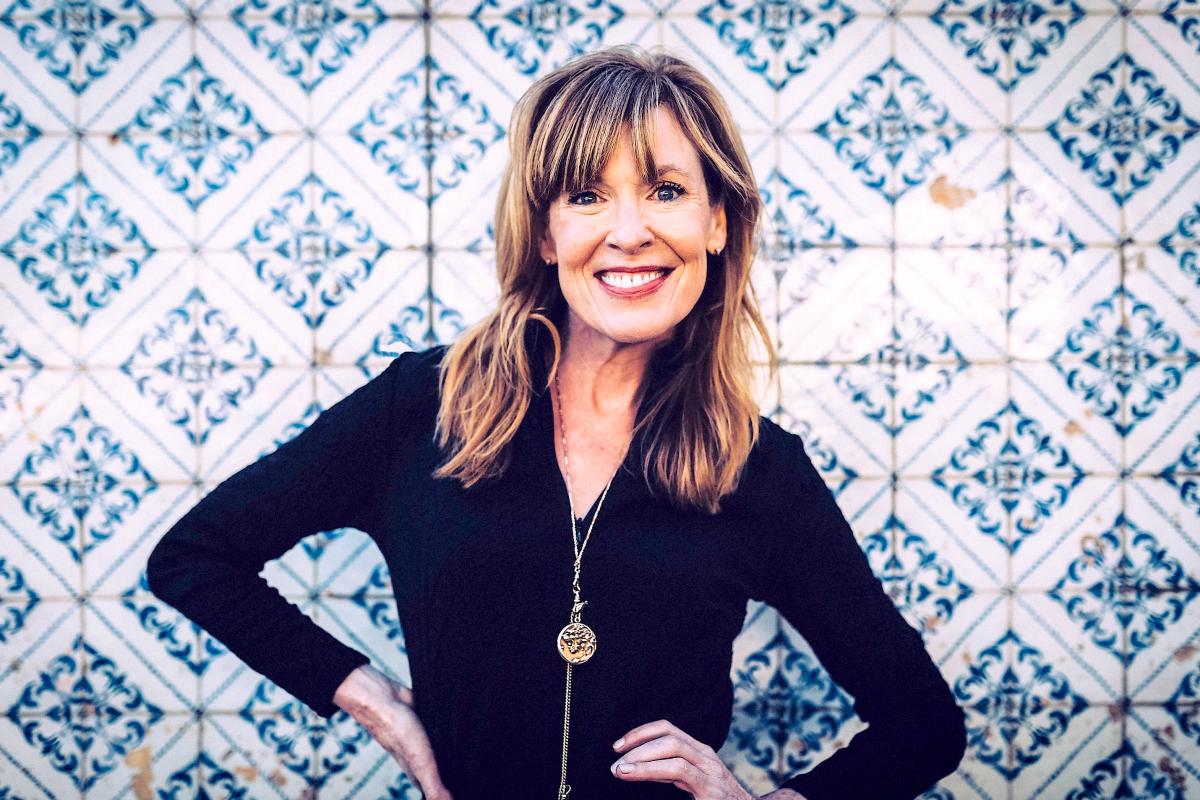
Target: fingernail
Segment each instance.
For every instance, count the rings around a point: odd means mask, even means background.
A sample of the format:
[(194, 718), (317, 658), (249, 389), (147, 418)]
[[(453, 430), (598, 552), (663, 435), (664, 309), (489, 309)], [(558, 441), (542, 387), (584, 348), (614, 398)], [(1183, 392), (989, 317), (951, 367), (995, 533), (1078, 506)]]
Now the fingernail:
[(624, 738), (622, 737), (616, 741), (613, 745), (613, 749), (619, 749), (624, 743)]
[(634, 765), (629, 763), (621, 763), (619, 767), (620, 771), (624, 773), (628, 773), (634, 770)]

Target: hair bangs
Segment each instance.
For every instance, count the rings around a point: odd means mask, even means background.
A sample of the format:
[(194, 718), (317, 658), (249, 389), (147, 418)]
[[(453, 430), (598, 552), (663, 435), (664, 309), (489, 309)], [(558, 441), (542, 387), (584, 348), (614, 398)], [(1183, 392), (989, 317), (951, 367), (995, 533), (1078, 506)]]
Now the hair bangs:
[(534, 132), (528, 157), (527, 190), (531, 202), (541, 209), (562, 193), (581, 191), (598, 181), (623, 131), (629, 129), (637, 167), (642, 179), (649, 183), (657, 179), (652, 150), (654, 111), (659, 102), (660, 90), (657, 80), (643, 72), (609, 69), (579, 75), (550, 100)]

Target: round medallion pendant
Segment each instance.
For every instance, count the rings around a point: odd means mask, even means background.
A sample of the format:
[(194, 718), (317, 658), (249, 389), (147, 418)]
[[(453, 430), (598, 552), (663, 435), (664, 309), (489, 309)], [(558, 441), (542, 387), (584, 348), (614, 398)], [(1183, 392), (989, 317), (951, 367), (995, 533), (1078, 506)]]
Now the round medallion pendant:
[(580, 622), (572, 622), (563, 627), (558, 636), (558, 648), (561, 655), (565, 660), (573, 664), (578, 664), (588, 661), (595, 653), (597, 644), (595, 635), (591, 628)]

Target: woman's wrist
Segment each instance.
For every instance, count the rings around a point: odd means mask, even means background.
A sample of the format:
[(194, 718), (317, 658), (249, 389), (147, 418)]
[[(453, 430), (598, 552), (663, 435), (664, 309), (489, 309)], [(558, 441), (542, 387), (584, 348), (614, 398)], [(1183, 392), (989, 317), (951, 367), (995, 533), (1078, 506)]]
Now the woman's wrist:
[(391, 686), (385, 675), (368, 663), (364, 663), (353, 670), (345, 677), (334, 693), (333, 702), (352, 716), (356, 716), (360, 712), (378, 702), (381, 697), (391, 697)]

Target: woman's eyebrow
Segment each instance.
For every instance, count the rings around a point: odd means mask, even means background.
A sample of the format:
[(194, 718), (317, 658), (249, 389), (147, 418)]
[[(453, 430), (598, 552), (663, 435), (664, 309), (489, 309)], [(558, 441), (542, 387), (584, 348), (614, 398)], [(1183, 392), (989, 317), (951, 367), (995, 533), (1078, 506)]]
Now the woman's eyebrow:
[[(656, 164), (656, 172), (655, 181), (660, 180), (666, 175), (671, 173), (675, 173), (683, 177), (689, 177), (687, 171), (680, 167), (672, 164)], [(598, 178), (587, 186), (605, 189), (611, 188), (608, 183), (601, 178)]]

